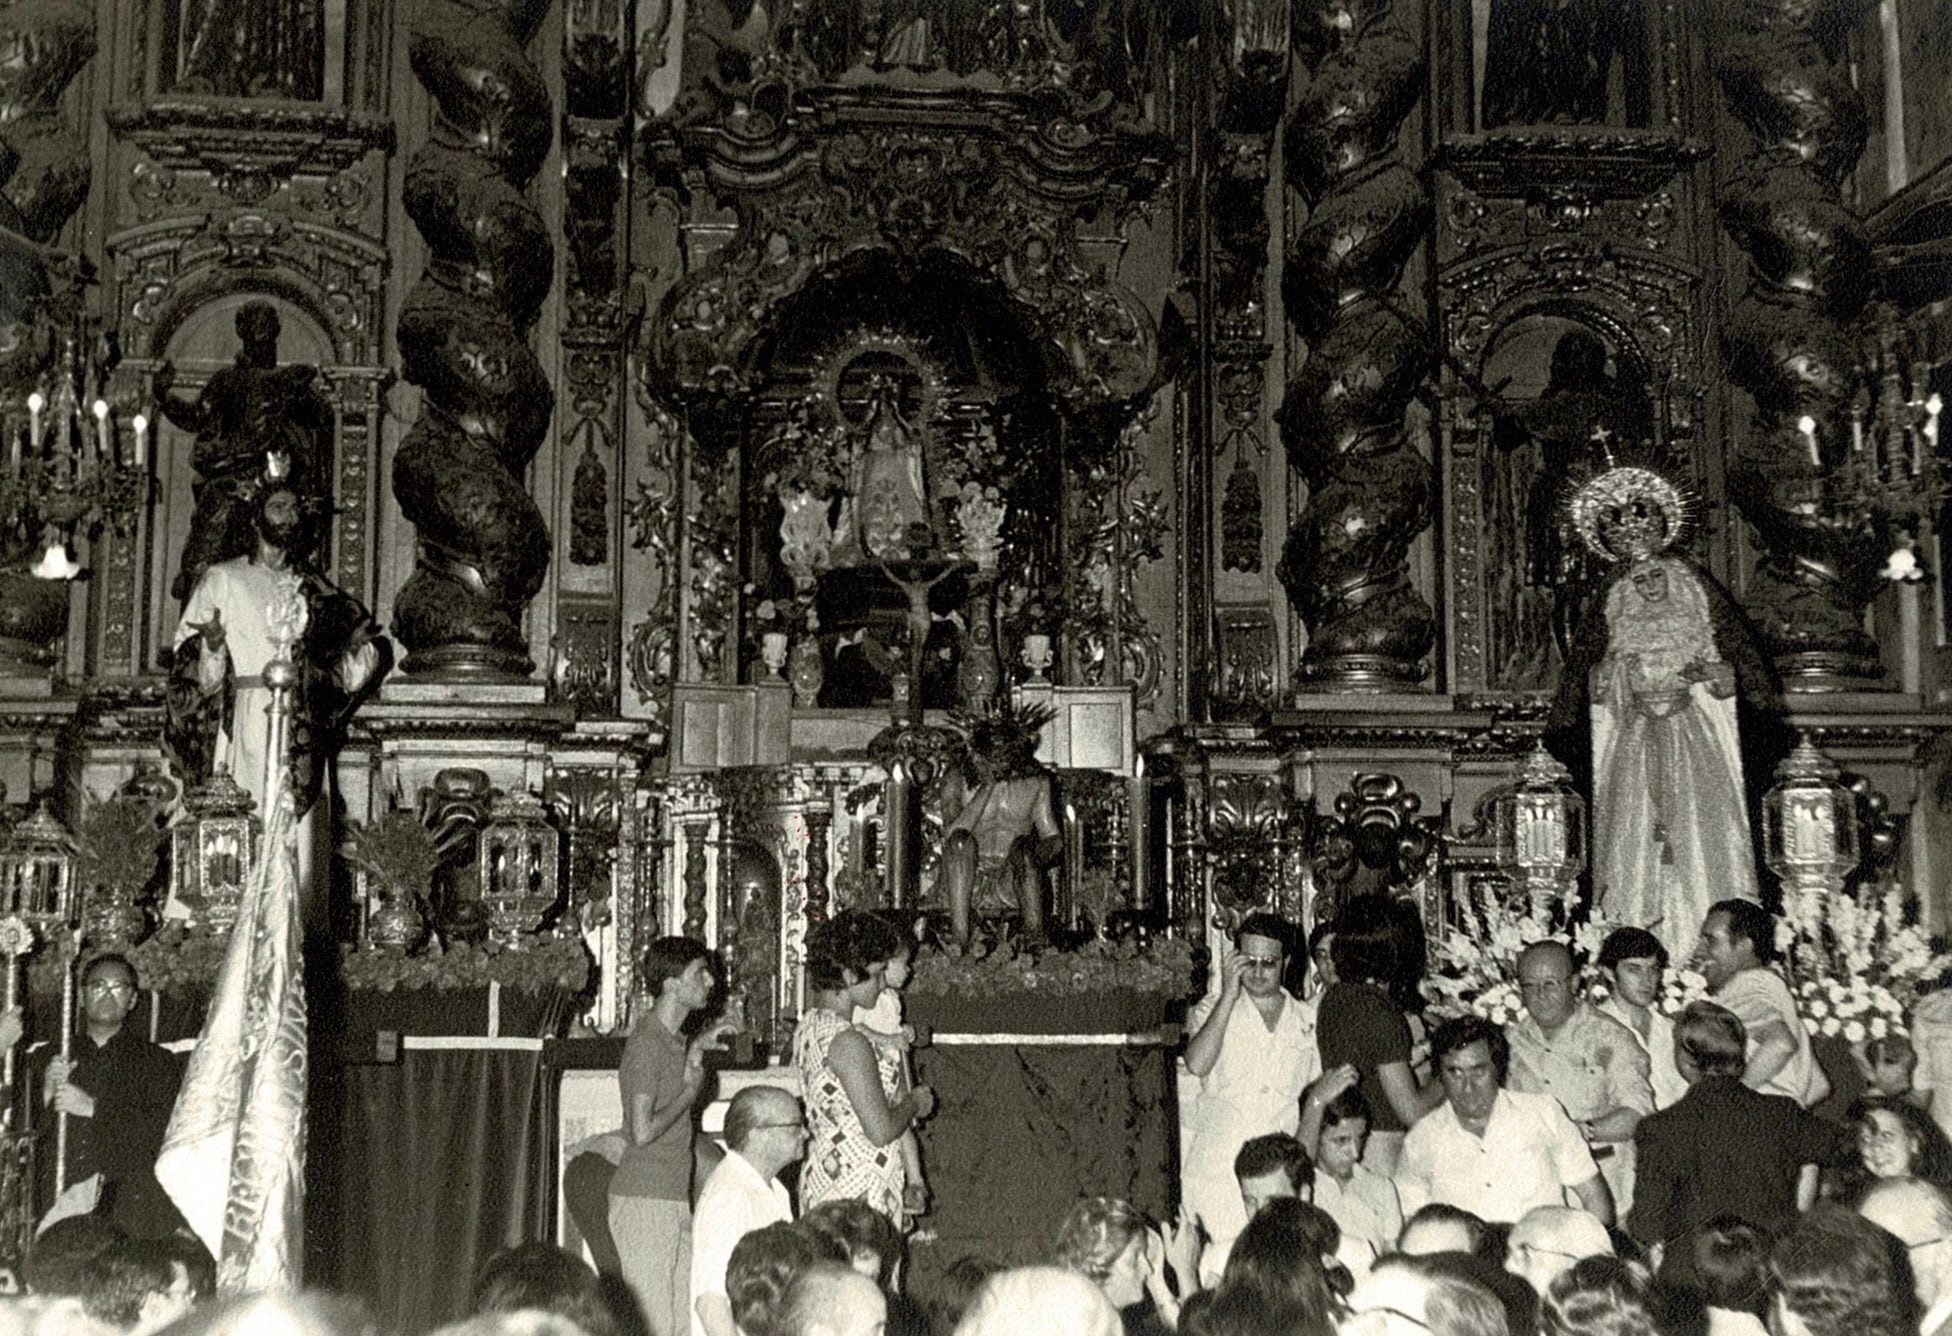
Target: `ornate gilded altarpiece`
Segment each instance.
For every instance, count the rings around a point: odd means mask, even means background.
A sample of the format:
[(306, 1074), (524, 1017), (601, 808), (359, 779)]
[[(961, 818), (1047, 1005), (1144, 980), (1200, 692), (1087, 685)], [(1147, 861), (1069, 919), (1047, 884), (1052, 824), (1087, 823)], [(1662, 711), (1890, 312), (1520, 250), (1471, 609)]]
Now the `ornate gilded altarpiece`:
[[(644, 0), (53, 0), (12, 9), (0, 135), (21, 161), (3, 185), (33, 241), (86, 250), (122, 361), (110, 388), (118, 418), (148, 403), (159, 371), (191, 402), (238, 358), (237, 313), (260, 300), (280, 315), (279, 366), (312, 366), (329, 415), (330, 576), (376, 610), (405, 666), (356, 721), (339, 772), (349, 813), (405, 807), (458, 767), (548, 802), (605, 980), (598, 1022), (622, 1019), (637, 949), (658, 932), (689, 931), (719, 944), (760, 1025), (792, 1015), (794, 957), (810, 920), (889, 897), (896, 867), (929, 875), (941, 815), (911, 763), (941, 759), (952, 710), (1010, 691), (1058, 710), (1044, 742), (1064, 808), (1059, 913), (1187, 932), (1263, 905), (1306, 919), (1365, 889), (1414, 898), (1436, 928), (1450, 891), (1496, 876), (1480, 810), (1533, 745), (1601, 578), (1559, 519), (1561, 485), (1612, 454), (1660, 464), (1703, 502), (1688, 553), (1748, 609), (1792, 686), (1791, 719), (1906, 809), (1944, 725), (1933, 646), (1899, 654), (1908, 606), (1861, 569), (1875, 543), (1812, 500), (1847, 474), (1794, 429), (1848, 439), (1847, 377), (1801, 383), (1781, 368), (1841, 366), (1892, 248), (1930, 289), (1942, 214), (1930, 189), (1864, 220), (1845, 199), (1866, 116), (1819, 6), (1562, 5), (1323, 0), (687, 4)], [(0, 707), (0, 762), (10, 786), (112, 789), (155, 752), (173, 580), (195, 508), (194, 429), (157, 422), (154, 506), (92, 549), (59, 668)], [(1547, 78), (1526, 62), (1568, 40), (1590, 78)], [(937, 527), (901, 561), (878, 545), (919, 519)], [(1931, 303), (1903, 312), (1930, 346)]]

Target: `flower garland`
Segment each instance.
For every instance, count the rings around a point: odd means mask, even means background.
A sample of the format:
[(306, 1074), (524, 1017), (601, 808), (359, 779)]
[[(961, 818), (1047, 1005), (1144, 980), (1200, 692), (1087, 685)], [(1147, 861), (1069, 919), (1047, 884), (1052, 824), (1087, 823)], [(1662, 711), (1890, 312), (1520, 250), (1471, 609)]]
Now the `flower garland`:
[(436, 942), (425, 954), (410, 956), (395, 950), (341, 948), (341, 974), (349, 989), (385, 992), (416, 989), (452, 990), (498, 984), (503, 988), (524, 991), (563, 990), (572, 994), (581, 992), (588, 981), (592, 961), (581, 938), (525, 933), (513, 947), (490, 941), (478, 945), (455, 943), (443, 949)]
[(1072, 951), (1023, 952), (1006, 942), (986, 951), (978, 948), (966, 953), (954, 946), (924, 950), (915, 960), (908, 992), (921, 996), (988, 997), (1011, 992), (1063, 996), (1119, 991), (1146, 993), (1176, 999), (1187, 995), (1192, 985), (1194, 958), (1193, 943), (1181, 938), (1154, 940), (1142, 946), (1130, 940), (1088, 942)]

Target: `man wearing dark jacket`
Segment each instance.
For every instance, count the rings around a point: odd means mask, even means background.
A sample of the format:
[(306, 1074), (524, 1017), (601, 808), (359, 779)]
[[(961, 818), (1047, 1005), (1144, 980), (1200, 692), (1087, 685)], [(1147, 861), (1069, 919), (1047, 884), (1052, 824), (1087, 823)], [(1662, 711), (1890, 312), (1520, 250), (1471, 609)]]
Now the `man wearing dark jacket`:
[(122, 955), (106, 954), (87, 963), (79, 989), (84, 1024), (75, 1039), (72, 1063), (56, 1057), (47, 1065), (42, 1097), (49, 1106), (47, 1163), (52, 1164), (54, 1112), (69, 1115), (66, 1182), (72, 1187), (100, 1174), (98, 1210), (132, 1237), (164, 1237), (174, 1232), (182, 1219), (156, 1179), (153, 1169), (180, 1085), (181, 1068), (173, 1054), (147, 1041), (128, 1020), (138, 1001), (137, 976), (131, 963)]
[(1637, 1127), (1638, 1179), (1627, 1231), (1646, 1247), (1663, 1249), (1661, 1280), (1676, 1284), (1693, 1283), (1693, 1234), (1718, 1215), (1733, 1215), (1778, 1235), (1797, 1218), (1799, 1177), (1804, 1164), (1832, 1164), (1846, 1152), (1846, 1131), (1813, 1115), (1785, 1096), (1760, 1094), (1743, 1085), (1747, 1038), (1742, 1023), (1732, 1012), (1714, 1002), (1696, 1001), (1683, 1012), (1674, 1029), (1676, 1066), (1691, 1088), (1678, 1103), (1645, 1117)]

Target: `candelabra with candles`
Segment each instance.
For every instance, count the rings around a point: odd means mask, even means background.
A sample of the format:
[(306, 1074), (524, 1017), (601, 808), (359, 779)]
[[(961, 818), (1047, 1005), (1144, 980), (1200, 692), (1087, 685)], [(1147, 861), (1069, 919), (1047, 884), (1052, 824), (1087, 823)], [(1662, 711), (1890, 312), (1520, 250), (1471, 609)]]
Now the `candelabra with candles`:
[(0, 430), (7, 442), (6, 472), (0, 476), (0, 513), (18, 549), (39, 554), (29, 571), (47, 580), (73, 580), (82, 570), (74, 555), (75, 539), (108, 523), (125, 538), (149, 494), (148, 450), (149, 420), (139, 411), (122, 421), (107, 398), (107, 385), (117, 358), (89, 335), (85, 316), (66, 335), (51, 380), (30, 390), (19, 404), (0, 409)]
[(1813, 466), (1831, 465), (1825, 482), (1831, 511), (1864, 527), (1879, 526), (1897, 537), (1882, 574), (1892, 580), (1915, 581), (1925, 577), (1916, 552), (1920, 527), (1934, 522), (1952, 492), (1952, 480), (1940, 451), (1940, 423), (1945, 401), (1931, 386), (1932, 363), (1915, 353), (1904, 330), (1889, 330), (1865, 364), (1866, 386), (1850, 413), (1848, 442), (1825, 440), (1818, 419), (1804, 415), (1797, 425)]

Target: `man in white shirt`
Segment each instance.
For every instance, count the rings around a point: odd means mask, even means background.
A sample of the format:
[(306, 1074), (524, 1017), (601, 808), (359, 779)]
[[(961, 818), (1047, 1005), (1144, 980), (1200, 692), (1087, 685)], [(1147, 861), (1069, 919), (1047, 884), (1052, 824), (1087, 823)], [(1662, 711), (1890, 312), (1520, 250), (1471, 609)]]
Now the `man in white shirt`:
[(1775, 919), (1759, 905), (1744, 899), (1726, 899), (1716, 903), (1705, 918), (1700, 941), (1702, 968), (1714, 1001), (1734, 1013), (1744, 1026), (1749, 1047), (1742, 1084), (1761, 1093), (1788, 1096), (1807, 1109), (1829, 1094), (1829, 1082), (1816, 1062), (1788, 985), (1770, 964), (1775, 955)]
[(1908, 1251), (1919, 1304), (1924, 1313), (1919, 1329), (1922, 1336), (1935, 1336), (1952, 1324), (1952, 1203), (1940, 1189), (1917, 1178), (1878, 1180), (1866, 1194), (1858, 1209), (1861, 1216), (1895, 1236)]
[(776, 1175), (804, 1155), (808, 1132), (798, 1099), (777, 1087), (759, 1085), (740, 1090), (728, 1107), (723, 1136), (728, 1152), (704, 1184), (694, 1211), (690, 1290), (692, 1305), (691, 1336), (739, 1336), (726, 1293), (726, 1271), (733, 1249), (748, 1232), (792, 1219), (792, 1201)]
[(1405, 1218), (1430, 1201), (1456, 1206), (1490, 1222), (1515, 1222), (1535, 1206), (1567, 1204), (1567, 1193), (1605, 1224), (1614, 1216), (1613, 1200), (1583, 1136), (1556, 1100), (1549, 1095), (1517, 1093), (1502, 1088), (1509, 1064), (1509, 1046), (1499, 1026), (1472, 1014), (1445, 1022), (1432, 1037), (1432, 1049), (1447, 1101), (1423, 1117), (1407, 1134), (1395, 1177)]

